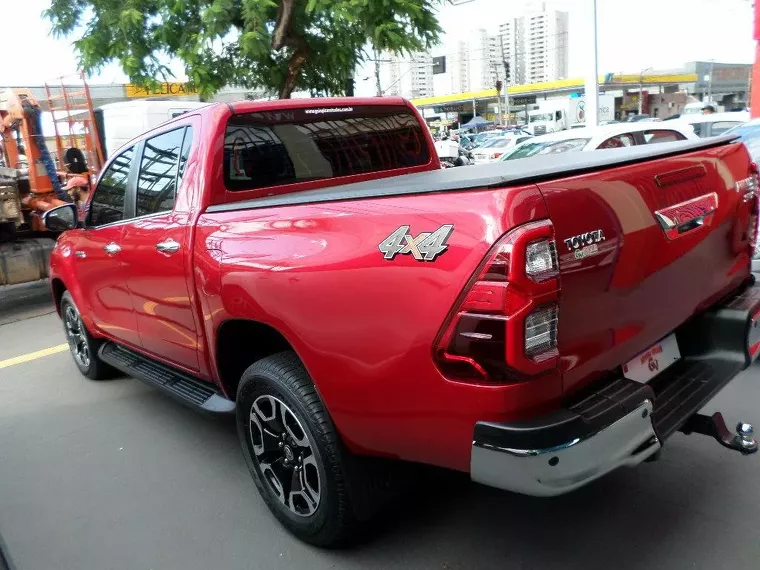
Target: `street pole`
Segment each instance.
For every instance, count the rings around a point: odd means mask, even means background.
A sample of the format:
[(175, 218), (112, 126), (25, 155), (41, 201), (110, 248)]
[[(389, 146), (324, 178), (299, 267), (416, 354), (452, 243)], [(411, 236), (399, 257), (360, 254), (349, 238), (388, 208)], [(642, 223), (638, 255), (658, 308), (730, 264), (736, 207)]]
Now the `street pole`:
[(638, 114), (641, 115), (643, 110), (643, 70), (640, 74), (639, 92), (638, 103)]
[(710, 63), (709, 77), (708, 80), (708, 88), (707, 99), (708, 104), (712, 104), (712, 82), (714, 63), (712, 60)]
[(374, 51), (375, 59), (375, 69), (376, 89), (376, 93), (378, 97), (383, 95), (381, 84), (381, 66), (379, 56), (379, 54), (377, 50)]
[[(504, 51), (503, 35), (499, 35), (500, 41), (502, 57), (502, 61), (505, 73), (504, 88), (504, 107), (506, 115), (504, 122), (504, 126), (509, 126), (510, 122), (511, 114), (508, 90), (509, 83), (511, 76), (509, 69), (509, 65), (505, 56)], [(499, 95), (497, 92), (497, 100)]]
[(590, 31), (590, 45), (586, 46), (591, 57), (587, 69), (585, 84), (586, 110), (586, 126), (598, 126), (599, 92), (598, 55), (597, 22), (597, 4), (596, 0), (586, 0), (589, 14), (585, 19), (592, 27)]

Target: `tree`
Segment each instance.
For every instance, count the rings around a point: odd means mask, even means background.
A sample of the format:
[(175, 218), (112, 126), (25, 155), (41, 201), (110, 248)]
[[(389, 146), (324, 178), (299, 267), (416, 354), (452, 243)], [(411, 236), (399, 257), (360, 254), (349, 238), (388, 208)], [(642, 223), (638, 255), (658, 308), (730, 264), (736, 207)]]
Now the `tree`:
[(51, 21), (53, 33), (59, 36), (81, 36), (73, 42), (82, 69), (89, 74), (116, 59), (132, 83), (149, 86), (172, 76), (165, 63), (171, 58), (183, 61), (187, 76), (203, 96), (209, 96), (226, 85), (263, 89), (287, 99), (297, 89), (320, 93), (339, 94), (344, 92), (358, 63), (368, 59), (367, 45), (379, 52), (406, 53), (428, 48), (438, 39), (440, 32), (435, 9), (444, 0), (51, 0), (51, 7), (43, 13)]

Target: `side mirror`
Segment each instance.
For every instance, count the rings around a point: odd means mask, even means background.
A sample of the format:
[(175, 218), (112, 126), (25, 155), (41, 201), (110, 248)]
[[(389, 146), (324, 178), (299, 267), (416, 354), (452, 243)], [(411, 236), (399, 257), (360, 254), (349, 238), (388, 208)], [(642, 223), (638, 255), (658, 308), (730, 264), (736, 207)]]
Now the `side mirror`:
[(76, 228), (78, 224), (78, 213), (76, 204), (65, 204), (51, 209), (45, 212), (42, 217), (43, 222), (46, 228), (52, 231), (63, 231)]

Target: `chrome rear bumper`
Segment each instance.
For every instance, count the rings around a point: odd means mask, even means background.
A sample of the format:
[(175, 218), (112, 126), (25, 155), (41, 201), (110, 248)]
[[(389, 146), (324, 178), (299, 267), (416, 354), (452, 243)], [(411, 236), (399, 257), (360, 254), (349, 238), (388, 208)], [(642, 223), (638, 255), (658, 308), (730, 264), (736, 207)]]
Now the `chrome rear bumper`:
[(635, 466), (658, 451), (662, 447), (652, 424), (652, 402), (647, 399), (639, 406), (605, 428), (591, 435), (572, 437), (563, 443), (546, 448), (526, 449), (498, 446), (490, 436), (487, 441), (473, 441), (471, 460), (471, 478), (475, 481), (489, 486), (533, 496), (554, 496), (574, 490), (622, 466)]

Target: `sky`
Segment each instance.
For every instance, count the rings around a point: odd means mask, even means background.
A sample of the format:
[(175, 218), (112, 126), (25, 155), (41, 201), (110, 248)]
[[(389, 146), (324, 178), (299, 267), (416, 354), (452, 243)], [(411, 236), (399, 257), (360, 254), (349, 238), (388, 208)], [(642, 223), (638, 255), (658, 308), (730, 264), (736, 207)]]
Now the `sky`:
[[(599, 72), (636, 72), (651, 67), (657, 69), (678, 68), (688, 61), (713, 59), (729, 63), (751, 63), (754, 58), (752, 10), (750, 0), (597, 0)], [(24, 86), (39, 85), (56, 77), (76, 71), (76, 58), (70, 40), (51, 38), (49, 22), (41, 17), (41, 12), (49, 5), (49, 0), (20, 0), (13, 3), (13, 20), (24, 25), (3, 26), (3, 46), (18, 46), (18, 52), (25, 55), (16, 58), (14, 65), (4, 65), (0, 79), (0, 85)], [(476, 0), (466, 5), (444, 7), (438, 18), (446, 34), (443, 43), (467, 36), (479, 27), (495, 33), (499, 23), (518, 14), (526, 3), (522, 0)], [(590, 0), (546, 0), (547, 8), (569, 11), (569, 75), (576, 78), (586, 75), (587, 52), (585, 39), (590, 21), (586, 9)], [(89, 81), (93, 83), (123, 83), (128, 81), (117, 64), (110, 64)], [(357, 73), (357, 95), (374, 93), (373, 79), (363, 81), (364, 71)], [(179, 71), (182, 66), (171, 66)]]

